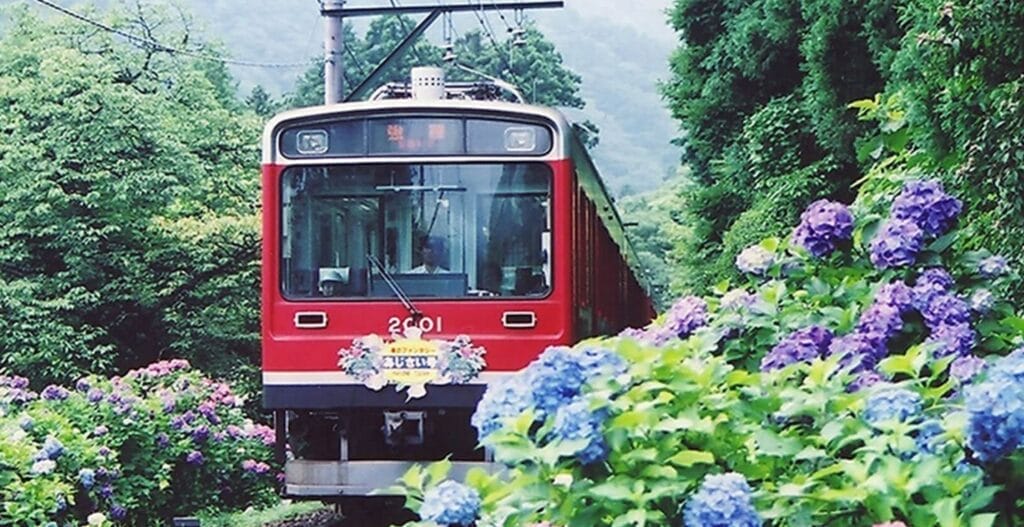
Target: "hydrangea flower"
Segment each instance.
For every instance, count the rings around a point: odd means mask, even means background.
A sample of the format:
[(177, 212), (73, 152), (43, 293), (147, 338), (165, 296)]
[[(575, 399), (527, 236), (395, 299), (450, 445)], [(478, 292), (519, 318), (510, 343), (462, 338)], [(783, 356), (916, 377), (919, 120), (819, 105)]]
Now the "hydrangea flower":
[(749, 292), (741, 288), (737, 288), (729, 291), (722, 296), (720, 300), (720, 309), (727, 310), (735, 310), (752, 307), (757, 301), (757, 295)]
[(576, 353), (567, 347), (555, 346), (546, 349), (527, 369), (524, 373), (526, 377), (525, 383), (532, 389), (533, 406), (537, 408), (541, 418), (555, 413), (558, 408), (567, 404), (580, 394), (583, 384), (587, 381), (586, 373)]
[(995, 278), (1006, 274), (1009, 270), (1007, 259), (1004, 256), (992, 255), (981, 260), (978, 265), (978, 271), (983, 277), (990, 278)]
[(915, 180), (906, 182), (900, 195), (896, 197), (891, 206), (891, 217), (895, 219), (913, 222), (929, 236), (938, 236), (944, 233), (952, 226), (962, 209), (962, 202), (946, 193), (938, 180)]
[(935, 296), (948, 293), (952, 291), (954, 285), (954, 281), (951, 275), (944, 268), (938, 267), (934, 267), (926, 270), (918, 277), (913, 288), (913, 306), (919, 310), (923, 310)]
[(914, 263), (923, 245), (924, 232), (916, 225), (910, 221), (889, 219), (870, 242), (870, 260), (877, 268), (882, 269), (907, 266)]
[(978, 314), (984, 314), (990, 311), (995, 304), (995, 297), (992, 292), (986, 289), (980, 289), (972, 293), (968, 301), (971, 311)]
[(25, 415), (19, 421), (19, 426), (22, 430), (27, 431), (33, 429), (35, 423), (31, 416)]
[(848, 208), (843, 204), (823, 199), (816, 201), (807, 207), (801, 215), (801, 222), (794, 231), (792, 237), (793, 243), (806, 249), (814, 256), (820, 258), (834, 251), (839, 243), (850, 239), (853, 231), (853, 217)]
[(30, 473), (38, 475), (47, 474), (52, 472), (56, 467), (56, 462), (50, 459), (43, 459), (34, 462), (30, 469)]
[(752, 503), (750, 486), (741, 474), (731, 473), (706, 476), (697, 491), (687, 501), (683, 509), (683, 527), (761, 527), (762, 521)]
[(1020, 446), (1021, 439), (1024, 438), (1024, 348), (1020, 348), (1012, 353), (999, 359), (989, 367), (987, 378), (982, 382), (969, 385), (965, 388), (965, 405), (968, 412), (967, 443), (978, 459), (983, 462), (996, 461)]
[(864, 414), (865, 421), (872, 424), (877, 424), (887, 421), (894, 420), (902, 422), (910, 420), (920, 414), (922, 401), (919, 394), (904, 388), (890, 385), (876, 390), (868, 397)]
[(104, 524), (107, 520), (106, 516), (99, 512), (95, 512), (86, 517), (87, 525), (91, 526), (100, 526)]
[(874, 368), (878, 361), (888, 353), (884, 342), (866, 334), (855, 332), (833, 339), (828, 349), (828, 356), (836, 355), (840, 357), (840, 365), (855, 372), (860, 372)]
[(93, 388), (88, 391), (87, 396), (87, 400), (91, 403), (97, 403), (103, 400), (105, 393), (98, 388)]
[(920, 451), (930, 454), (938, 454), (942, 447), (941, 436), (944, 432), (943, 426), (936, 420), (932, 419), (925, 422), (916, 430), (915, 444)]
[(880, 287), (874, 298), (874, 303), (889, 306), (898, 310), (900, 314), (904, 314), (913, 308), (913, 290), (903, 282), (891, 282)]
[(875, 303), (863, 312), (860, 316), (856, 330), (860, 333), (869, 335), (873, 338), (886, 341), (898, 333), (903, 328), (903, 322), (899, 308), (887, 304)]
[(479, 514), (481, 500), (478, 492), (472, 488), (450, 480), (446, 480), (436, 487), (430, 489), (425, 493), (422, 506), (419, 513), (424, 520), (447, 526), (467, 526), (475, 522)]
[(596, 347), (588, 347), (577, 351), (579, 362), (585, 378), (590, 379), (603, 375), (618, 375), (624, 373), (628, 370), (628, 366), (623, 358), (617, 353), (609, 349)]
[(833, 334), (828, 330), (820, 326), (815, 325), (795, 331), (776, 344), (770, 352), (762, 358), (761, 367), (762, 372), (778, 369), (797, 362), (809, 362), (822, 356), (829, 348), (833, 339)]
[(576, 453), (576, 456), (585, 466), (602, 460), (607, 456), (608, 448), (602, 435), (603, 416), (591, 411), (585, 401), (579, 400), (559, 409), (555, 415), (554, 426), (551, 432), (551, 440), (559, 441), (587, 440), (587, 444)]
[(204, 463), (204, 458), (201, 452), (194, 450), (189, 453), (186, 457), (186, 463), (193, 465), (200, 465)]
[(41, 393), (41, 397), (46, 400), (53, 401), (61, 401), (67, 399), (70, 394), (68, 390), (60, 386), (54, 385), (47, 385)]
[[(516, 376), (497, 384), (492, 384), (488, 386), (471, 419), (471, 423), (477, 430), (479, 439), (482, 440), (501, 427), (503, 419), (519, 415), (531, 406), (531, 389), (520, 376)], [(229, 426), (229, 436), (231, 431)]]
[(975, 332), (967, 322), (961, 324), (942, 324), (934, 328), (926, 340), (926, 344), (931, 344), (936, 346), (935, 355), (939, 357), (968, 355), (974, 347), (975, 341)]
[(64, 448), (61, 442), (52, 436), (47, 436), (45, 439), (42, 447), (40, 453), (45, 459), (56, 459), (62, 455), (64, 451)]
[(127, 510), (122, 506), (116, 504), (111, 507), (110, 511), (112, 519), (117, 520), (123, 520), (127, 515)]
[(970, 319), (970, 309), (966, 302), (952, 294), (939, 294), (934, 296), (921, 311), (922, 316), (926, 324), (930, 329), (934, 329), (942, 325), (956, 325), (969, 323)]
[(949, 371), (950, 376), (961, 382), (968, 382), (985, 369), (987, 363), (984, 359), (971, 355), (963, 355), (954, 360), (950, 366)]
[(681, 338), (686, 338), (698, 329), (706, 325), (708, 320), (707, 305), (702, 298), (695, 296), (687, 296), (677, 301), (668, 311), (663, 327), (674, 336)]
[(882, 382), (883, 378), (876, 371), (862, 371), (857, 376), (847, 387), (847, 392), (857, 392), (875, 385)]
[(751, 245), (739, 253), (735, 260), (736, 267), (742, 272), (759, 276), (765, 276), (775, 262), (775, 254), (759, 245)]
[(79, 471), (78, 476), (79, 481), (84, 489), (88, 489), (92, 488), (95, 483), (96, 473), (92, 469), (84, 468)]

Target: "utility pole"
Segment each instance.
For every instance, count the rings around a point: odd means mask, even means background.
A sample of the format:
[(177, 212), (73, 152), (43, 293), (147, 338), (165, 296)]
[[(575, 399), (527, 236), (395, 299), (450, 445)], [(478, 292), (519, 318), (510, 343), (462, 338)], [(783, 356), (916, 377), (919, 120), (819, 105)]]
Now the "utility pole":
[[(535, 8), (562, 8), (564, 0), (526, 0), (504, 1), (492, 0), (490, 4), (447, 4), (441, 3), (398, 6), (393, 3), (391, 7), (368, 7), (344, 8), (345, 0), (321, 0), (321, 14), (325, 20), (325, 34), (324, 45), (325, 53), (324, 70), (325, 104), (334, 104), (365, 94), (369, 87), (392, 60), (397, 60), (427, 28), (434, 21), (443, 13), (476, 11), (509, 10), (519, 10)], [(429, 15), (408, 35), (404, 41), (377, 66), (374, 72), (354, 89), (346, 100), (344, 92), (344, 66), (342, 58), (344, 47), (342, 26), (344, 17), (389, 14), (398, 15), (428, 13)]]
[[(324, 49), (325, 53), (324, 68), (324, 82), (325, 104), (334, 104), (342, 101), (344, 92), (344, 70), (343, 53), (345, 44), (343, 40), (343, 18), (340, 14), (336, 15), (323, 14), (325, 21), (325, 30)], [(322, 13), (333, 12), (340, 12), (344, 6), (346, 0), (322, 0)]]

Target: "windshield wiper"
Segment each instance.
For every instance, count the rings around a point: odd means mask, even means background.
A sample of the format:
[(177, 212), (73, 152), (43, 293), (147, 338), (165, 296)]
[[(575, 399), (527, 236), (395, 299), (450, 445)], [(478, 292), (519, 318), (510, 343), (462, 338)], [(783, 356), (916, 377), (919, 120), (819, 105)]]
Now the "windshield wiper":
[(376, 257), (371, 254), (367, 254), (367, 259), (379, 272), (388, 286), (396, 295), (402, 303), (405, 308), (409, 311), (414, 322), (418, 322), (425, 315), (413, 305), (410, 298), (402, 289), (392, 275), (388, 272), (383, 264)]

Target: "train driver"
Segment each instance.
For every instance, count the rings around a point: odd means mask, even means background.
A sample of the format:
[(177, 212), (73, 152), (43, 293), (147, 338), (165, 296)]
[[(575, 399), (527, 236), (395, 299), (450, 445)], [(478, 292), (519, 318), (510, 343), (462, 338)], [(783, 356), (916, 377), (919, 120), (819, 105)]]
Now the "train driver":
[(425, 274), (448, 273), (451, 271), (439, 265), (444, 255), (444, 241), (441, 237), (433, 236), (425, 236), (421, 239), (420, 246), (422, 264), (409, 271), (410, 274)]

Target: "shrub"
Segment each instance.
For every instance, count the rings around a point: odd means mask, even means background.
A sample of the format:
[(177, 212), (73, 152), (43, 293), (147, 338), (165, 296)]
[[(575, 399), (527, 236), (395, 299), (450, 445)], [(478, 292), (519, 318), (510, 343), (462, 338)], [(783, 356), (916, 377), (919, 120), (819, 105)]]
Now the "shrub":
[(83, 378), (71, 389), (50, 385), (38, 394), (29, 390), (26, 378), (0, 377), (0, 507), (0, 523), (13, 525), (78, 524), (92, 521), (129, 525), (164, 525), (173, 515), (192, 514), (205, 509), (238, 509), (274, 500), (274, 477), (277, 473), (269, 459), (274, 430), (245, 419), (241, 401), (226, 384), (215, 382), (192, 370), (185, 360), (164, 361), (109, 379), (94, 376)]
[[(816, 203), (795, 236), (762, 242), (757, 268), (738, 289), (723, 285), (709, 298), (685, 297), (650, 327), (547, 352), (509, 383), (489, 387), (474, 419), (484, 443), (507, 469), (497, 476), (471, 471), (464, 482), (482, 496), (477, 525), (770, 525), (775, 526), (900, 524), (927, 525), (1016, 525), (1024, 520), (1020, 506), (1024, 449), (1019, 448), (1024, 409), (1024, 322), (999, 298), (1010, 276), (1004, 262), (986, 253), (960, 255), (950, 250), (960, 206), (938, 183), (906, 180), (900, 170), (878, 170), (867, 179), (860, 199), (847, 209), (854, 222), (851, 230), (845, 206)], [(434, 510), (447, 463), (407, 473), (400, 486), (414, 509)], [(874, 245), (890, 215), (922, 232), (899, 262), (872, 260)], [(991, 293), (983, 309), (972, 309), (968, 300), (981, 290)], [(827, 234), (828, 243), (807, 250), (807, 234)]]

